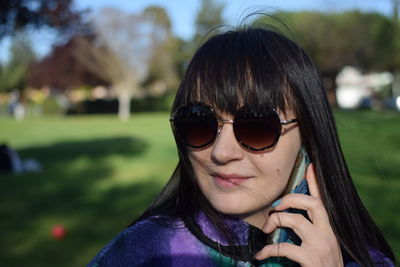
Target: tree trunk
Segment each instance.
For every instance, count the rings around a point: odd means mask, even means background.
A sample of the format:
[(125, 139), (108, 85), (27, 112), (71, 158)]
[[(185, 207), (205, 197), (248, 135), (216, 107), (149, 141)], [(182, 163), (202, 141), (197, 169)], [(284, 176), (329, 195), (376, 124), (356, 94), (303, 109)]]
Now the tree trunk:
[[(392, 86), (392, 90), (393, 96), (398, 97), (400, 96), (400, 70), (396, 70), (398, 71), (394, 71), (394, 78)], [(400, 111), (400, 106), (398, 108)]]
[(399, 12), (400, 0), (392, 0), (393, 4), (393, 19), (396, 23), (398, 21), (399, 17)]
[(338, 73), (338, 71), (326, 71), (321, 73), (324, 86), (326, 90), (328, 100), (331, 107), (337, 107), (336, 92), (336, 77)]
[(120, 92), (119, 90), (118, 101), (119, 99), (118, 115), (120, 120), (125, 121), (129, 119), (130, 115), (130, 107), (131, 97), (131, 93), (128, 88), (121, 88)]

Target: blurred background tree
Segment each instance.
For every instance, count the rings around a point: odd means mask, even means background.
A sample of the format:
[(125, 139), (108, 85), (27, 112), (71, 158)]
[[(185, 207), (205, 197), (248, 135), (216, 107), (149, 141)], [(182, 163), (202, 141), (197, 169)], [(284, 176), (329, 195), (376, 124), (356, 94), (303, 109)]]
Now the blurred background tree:
[(152, 52), (149, 61), (149, 69), (147, 75), (142, 84), (147, 94), (156, 96), (163, 94), (172, 88), (177, 88), (179, 83), (183, 67), (181, 58), (182, 40), (173, 35), (172, 31), (170, 18), (164, 8), (156, 6), (149, 6), (144, 10), (144, 14), (152, 23), (155, 27), (153, 37), (157, 39), (153, 41)]
[[(145, 93), (140, 85), (148, 75), (149, 65), (151, 58), (157, 56), (157, 51), (161, 49), (166, 43), (171, 35), (166, 14), (164, 12), (164, 19), (158, 16), (161, 10), (153, 8), (137, 14), (130, 14), (118, 9), (106, 8), (94, 15), (92, 22), (95, 34), (95, 40), (90, 42), (85, 38), (79, 38), (79, 47), (76, 51), (76, 56), (93, 72), (103, 79), (109, 82), (115, 89), (118, 95), (119, 104), (118, 109), (118, 115), (121, 120), (127, 120), (130, 115), (130, 103), (132, 97), (144, 97)], [(162, 65), (173, 61), (168, 61), (169, 56), (166, 55), (161, 58)], [(164, 74), (168, 76), (168, 71)]]
[(394, 30), (393, 41), (395, 45), (394, 45), (396, 50), (394, 54), (392, 55), (395, 62), (395, 68), (393, 71), (394, 76), (393, 89), (395, 94), (400, 95), (400, 20), (399, 16), (400, 10), (400, 0), (392, 0), (393, 6), (392, 20), (395, 27)]
[(52, 90), (64, 93), (75, 88), (86, 86), (90, 86), (92, 87), (100, 85), (109, 85), (109, 83), (89, 70), (75, 55), (75, 50), (77, 49), (79, 36), (75, 36), (66, 43), (54, 47), (49, 55), (45, 57), (31, 66), (28, 78), (28, 85), (32, 88), (39, 88), (48, 87)]
[(0, 73), (0, 91), (10, 91), (24, 88), (29, 67), (32, 65), (36, 58), (35, 54), (31, 46), (31, 43), (28, 36), (22, 31), (14, 34), (12, 38), (12, 43), (10, 49), (10, 58), (6, 65), (1, 66)]
[(222, 16), (222, 13), (224, 9), (224, 4), (215, 0), (201, 0), (201, 6), (197, 14), (195, 22), (195, 31), (192, 42), (195, 50), (198, 47), (203, 39), (206, 38), (209, 32), (216, 27), (223, 25), (225, 22)]
[(73, 0), (2, 0), (0, 7), (0, 39), (6, 36), (13, 35), (27, 28), (31, 28), (36, 29), (44, 27), (48, 27), (64, 37), (75, 34), (76, 30), (83, 27), (81, 16), (86, 12), (82, 11), (73, 10)]
[[(87, 32), (89, 29), (82, 19), (86, 11), (80, 10), (80, 11), (73, 9), (73, 0), (3, 0), (0, 6), (0, 42), (7, 38), (12, 41), (8, 60), (1, 63), (0, 70), (0, 91), (13, 92), (9, 102), (14, 102), (13, 107), (18, 106), (20, 111), (20, 118), (25, 117), (25, 98), (26, 93), (25, 90), (28, 86), (29, 74), (32, 69), (36, 67), (35, 62), (37, 58), (30, 40), (32, 35), (37, 31), (45, 29), (53, 34), (58, 43), (68, 42), (70, 38), (79, 32)], [(14, 113), (14, 108), (12, 108), (10, 113)]]
[(284, 32), (288, 30), (283, 25), (276, 21), (274, 17), (288, 25), (291, 31), (290, 36), (303, 47), (315, 62), (323, 78), (325, 86), (328, 91), (328, 96), (332, 105), (336, 106), (335, 93), (336, 86), (335, 81), (336, 77), (343, 66), (349, 65), (354, 66), (365, 72), (372, 71), (379, 71), (388, 70), (393, 71), (400, 68), (398, 59), (399, 49), (395, 36), (398, 36), (396, 25), (397, 22), (388, 17), (378, 13), (365, 13), (358, 11), (349, 11), (340, 13), (300, 12), (277, 13), (271, 18), (268, 17), (257, 20), (255, 24), (264, 23), (268, 25), (273, 25)]

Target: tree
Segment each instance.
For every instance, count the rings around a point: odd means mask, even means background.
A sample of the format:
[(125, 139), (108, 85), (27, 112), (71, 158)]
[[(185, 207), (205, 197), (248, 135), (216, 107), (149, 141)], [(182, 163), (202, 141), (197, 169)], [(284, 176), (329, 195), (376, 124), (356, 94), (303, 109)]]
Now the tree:
[(1, 67), (0, 74), (0, 91), (10, 91), (15, 89), (20, 90), (24, 89), (25, 85), (27, 72), (30, 66), (35, 60), (35, 55), (32, 49), (30, 41), (28, 37), (23, 32), (19, 32), (14, 35), (10, 49), (10, 60), (6, 65)]
[(393, 19), (394, 21), (398, 21), (399, 17), (399, 12), (400, 0), (392, 0), (393, 6)]
[(83, 36), (76, 36), (64, 44), (54, 47), (51, 53), (40, 61), (32, 65), (31, 66), (28, 77), (28, 85), (33, 88), (41, 88), (48, 85), (52, 89), (64, 91), (86, 85), (94, 86), (107, 84), (106, 82), (92, 72), (75, 57), (75, 49), (77, 49), (77, 39)]
[(396, 67), (394, 71), (393, 91), (394, 96), (400, 96), (400, 25), (399, 16), (400, 0), (392, 0), (393, 4), (393, 18), (392, 16), (394, 27), (394, 33), (393, 35), (395, 50), (393, 57), (396, 63)]
[[(328, 93), (331, 97), (332, 103), (335, 104), (335, 79), (341, 68), (347, 65), (353, 65), (365, 71), (378, 70), (392, 70), (396, 68), (396, 48), (393, 36), (395, 36), (395, 28), (391, 19), (378, 13), (363, 13), (359, 11), (350, 11), (348, 12), (327, 14), (315, 12), (297, 12), (282, 14), (274, 14), (281, 20), (287, 23), (289, 27), (293, 32), (292, 37), (308, 52), (315, 62), (323, 77), (326, 82)], [(268, 24), (274, 24), (271, 19), (261, 19)], [(277, 28), (282, 28), (282, 25), (277, 25)]]
[(81, 18), (84, 12), (75, 10), (73, 8), (73, 0), (2, 0), (0, 7), (0, 40), (4, 37), (21, 31), (29, 26), (33, 28), (50, 27), (62, 34), (68, 34), (70, 35), (78, 29), (83, 29), (84, 27)]
[(163, 32), (154, 21), (154, 19), (144, 13), (130, 14), (117, 9), (109, 8), (99, 11), (95, 16), (93, 22), (96, 35), (96, 40), (91, 43), (84, 39), (80, 39), (80, 47), (77, 51), (76, 56), (90, 69), (105, 80), (111, 83), (118, 93), (119, 107), (118, 114), (121, 120), (127, 120), (130, 115), (130, 101), (132, 97), (143, 97), (144, 93), (140, 85), (146, 77), (148, 72), (149, 62), (156, 46), (165, 41), (168, 34)]
[(201, 7), (197, 15), (195, 24), (196, 32), (194, 38), (195, 45), (198, 45), (201, 40), (209, 33), (209, 31), (218, 26), (221, 26), (224, 22), (222, 16), (222, 12), (224, 8), (223, 4), (216, 2), (216, 0), (201, 0)]
[(150, 59), (149, 60), (149, 67), (148, 74), (143, 83), (144, 88), (148, 94), (155, 95), (160, 95), (173, 88), (177, 88), (180, 79), (180, 75), (182, 67), (182, 62), (181, 57), (182, 51), (182, 42), (172, 34), (171, 23), (167, 13), (163, 8), (156, 6), (150, 6), (144, 10), (144, 15), (151, 20), (155, 28), (155, 33), (153, 36), (162, 40), (153, 40), (153, 51)]

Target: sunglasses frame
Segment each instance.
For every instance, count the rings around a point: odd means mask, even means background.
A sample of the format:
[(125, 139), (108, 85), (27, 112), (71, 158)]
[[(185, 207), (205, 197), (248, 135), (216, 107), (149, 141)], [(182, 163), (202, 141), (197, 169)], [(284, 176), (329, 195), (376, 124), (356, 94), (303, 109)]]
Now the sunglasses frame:
[[(236, 113), (233, 120), (227, 119), (223, 119), (217, 116), (217, 115), (212, 107), (202, 102), (189, 102), (178, 107), (174, 113), (177, 114), (181, 108), (191, 105), (192, 107), (197, 105), (209, 108), (211, 113), (218, 123), (217, 127), (217, 131), (215, 135), (212, 140), (200, 146), (195, 146), (186, 142), (179, 132), (175, 124), (176, 122), (177, 115), (170, 117), (169, 121), (171, 122), (173, 130), (181, 141), (187, 146), (192, 148), (197, 149), (203, 148), (215, 142), (216, 138), (221, 131), (224, 124), (229, 124), (233, 125), (236, 117), (239, 112), (244, 109), (248, 107), (248, 105), (245, 105), (239, 108)], [(260, 148), (255, 148), (245, 144), (245, 143), (239, 141), (237, 137), (235, 131), (234, 133), (236, 141), (243, 147), (249, 150), (257, 152), (266, 150), (271, 148), (277, 144), (282, 133), (282, 127), (280, 127), (279, 132), (273, 143), (267, 146)], [(280, 119), (279, 115), (276, 110), (277, 109), (269, 108), (267, 109), (275, 115), (278, 118), (280, 125), (286, 125), (297, 122), (298, 124), (299, 120), (298, 119), (282, 120)]]

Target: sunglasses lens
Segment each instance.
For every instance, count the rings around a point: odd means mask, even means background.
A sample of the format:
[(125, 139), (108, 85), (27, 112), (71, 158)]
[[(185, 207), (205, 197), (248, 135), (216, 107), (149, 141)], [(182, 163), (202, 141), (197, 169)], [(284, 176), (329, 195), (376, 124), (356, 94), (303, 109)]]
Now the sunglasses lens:
[(279, 138), (281, 131), (281, 127), (280, 120), (276, 112), (271, 109), (267, 108), (256, 109), (248, 107), (244, 107), (237, 112), (239, 113), (235, 116), (234, 131), (237, 139), (240, 144), (252, 150), (259, 151), (269, 148), (275, 145)]
[(214, 113), (210, 107), (204, 104), (196, 103), (181, 107), (176, 113), (174, 122), (179, 136), (186, 145), (195, 148), (200, 148), (208, 145), (213, 142), (216, 136), (218, 128), (218, 122), (215, 117)]

